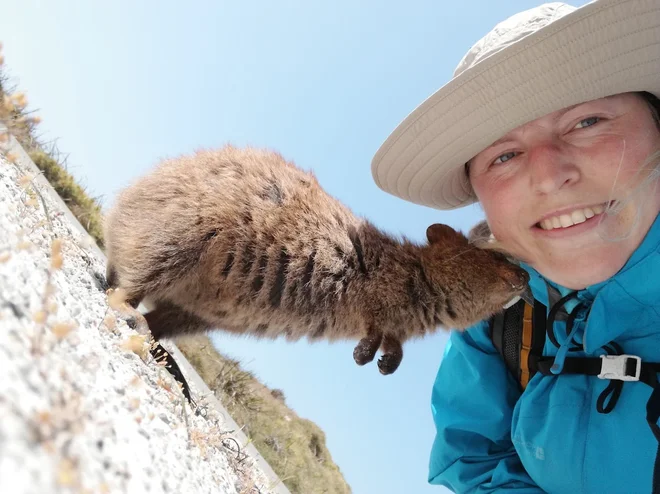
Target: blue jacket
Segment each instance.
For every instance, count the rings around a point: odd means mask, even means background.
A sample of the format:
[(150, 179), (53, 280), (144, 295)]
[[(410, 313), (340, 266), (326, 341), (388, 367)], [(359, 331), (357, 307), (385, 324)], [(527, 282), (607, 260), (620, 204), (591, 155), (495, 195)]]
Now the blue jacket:
[[(624, 382), (620, 396), (611, 413), (598, 413), (598, 399), (611, 381), (593, 376), (564, 374), (557, 376), (534, 375), (522, 394), (491, 341), (486, 321), (463, 332), (452, 331), (432, 392), (432, 412), (437, 431), (430, 458), (429, 483), (446, 486), (456, 492), (577, 493), (651, 493), (653, 470), (658, 444), (646, 420), (646, 406), (653, 388), (641, 382)], [(582, 344), (584, 351), (571, 352), (571, 357), (604, 355), (603, 346), (613, 341), (622, 346), (624, 353), (640, 356), (643, 361), (660, 362), (660, 215), (641, 244), (621, 270), (608, 280), (578, 292), (578, 301), (591, 306), (587, 316), (580, 310), (573, 326), (575, 339)], [(525, 265), (531, 277), (530, 286), (535, 297), (549, 307), (547, 280)], [(565, 321), (555, 321), (554, 328), (560, 348), (568, 348)], [(559, 349), (546, 337), (543, 355), (556, 356)], [(563, 295), (570, 291), (553, 284)]]

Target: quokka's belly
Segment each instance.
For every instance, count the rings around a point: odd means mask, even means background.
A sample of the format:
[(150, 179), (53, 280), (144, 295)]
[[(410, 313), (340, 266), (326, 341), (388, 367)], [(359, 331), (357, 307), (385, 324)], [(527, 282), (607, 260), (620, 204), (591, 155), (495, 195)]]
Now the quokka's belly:
[(296, 303), (296, 292), (285, 289), (278, 304), (272, 305), (271, 294), (265, 293), (260, 296), (236, 291), (229, 284), (218, 287), (215, 293), (208, 291), (196, 296), (193, 290), (188, 290), (185, 303), (181, 304), (184, 309), (193, 312), (211, 323), (214, 328), (241, 334), (251, 334), (258, 337), (273, 338), (282, 337), (294, 341), (301, 338), (330, 340), (359, 339), (366, 333), (363, 322), (349, 313), (343, 305), (320, 307), (310, 310)]

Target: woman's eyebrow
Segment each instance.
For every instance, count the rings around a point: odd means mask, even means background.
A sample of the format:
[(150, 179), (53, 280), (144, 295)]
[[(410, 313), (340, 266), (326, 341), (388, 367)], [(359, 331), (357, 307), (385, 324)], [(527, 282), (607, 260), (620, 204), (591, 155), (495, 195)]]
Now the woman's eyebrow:
[[(582, 102), (564, 108), (555, 112), (552, 118), (555, 121), (559, 120), (563, 116), (567, 113), (578, 107), (586, 105), (592, 102)], [(486, 149), (490, 149), (490, 148), (514, 139), (509, 134), (517, 130), (521, 130), (527, 125), (532, 122), (529, 122), (518, 128), (511, 131), (504, 136), (490, 144)]]
[(601, 105), (605, 102), (610, 102), (618, 95), (610, 95), (596, 100), (588, 101), (574, 105), (570, 106), (563, 110), (561, 112), (558, 116), (558, 118), (576, 108), (584, 106), (590, 108), (594, 105)]
[(510, 140), (512, 140), (512, 138), (508, 136), (508, 134), (505, 136), (504, 136), (496, 141), (495, 141), (489, 145), (486, 149), (489, 149), (493, 147), (506, 142)]

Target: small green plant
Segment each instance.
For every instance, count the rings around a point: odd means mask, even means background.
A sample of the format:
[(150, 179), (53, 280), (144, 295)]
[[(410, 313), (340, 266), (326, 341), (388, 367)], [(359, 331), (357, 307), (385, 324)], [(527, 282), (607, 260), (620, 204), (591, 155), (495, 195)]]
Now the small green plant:
[(272, 389), (271, 392), (271, 396), (272, 396), (276, 399), (284, 403), (285, 401), (285, 396), (283, 391), (279, 389)]
[(218, 373), (213, 381), (213, 389), (220, 394), (224, 401), (229, 401), (235, 407), (239, 406), (249, 411), (255, 412), (259, 412), (262, 400), (256, 396), (251, 384), (256, 379), (252, 373), (242, 370), (240, 366), (240, 362), (236, 360), (225, 358), (219, 373)]

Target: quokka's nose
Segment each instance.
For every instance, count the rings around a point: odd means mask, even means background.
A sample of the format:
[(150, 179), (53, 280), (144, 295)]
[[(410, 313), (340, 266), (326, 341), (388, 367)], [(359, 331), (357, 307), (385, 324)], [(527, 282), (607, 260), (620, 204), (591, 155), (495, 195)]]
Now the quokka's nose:
[(520, 269), (519, 273), (518, 274), (518, 280), (513, 284), (513, 288), (518, 289), (522, 289), (526, 286), (529, 281), (529, 275), (526, 270)]
[(529, 280), (529, 275), (524, 269), (512, 266), (515, 269), (508, 269), (503, 272), (502, 276), (506, 282), (510, 284), (511, 288), (515, 290), (522, 290), (527, 284)]

